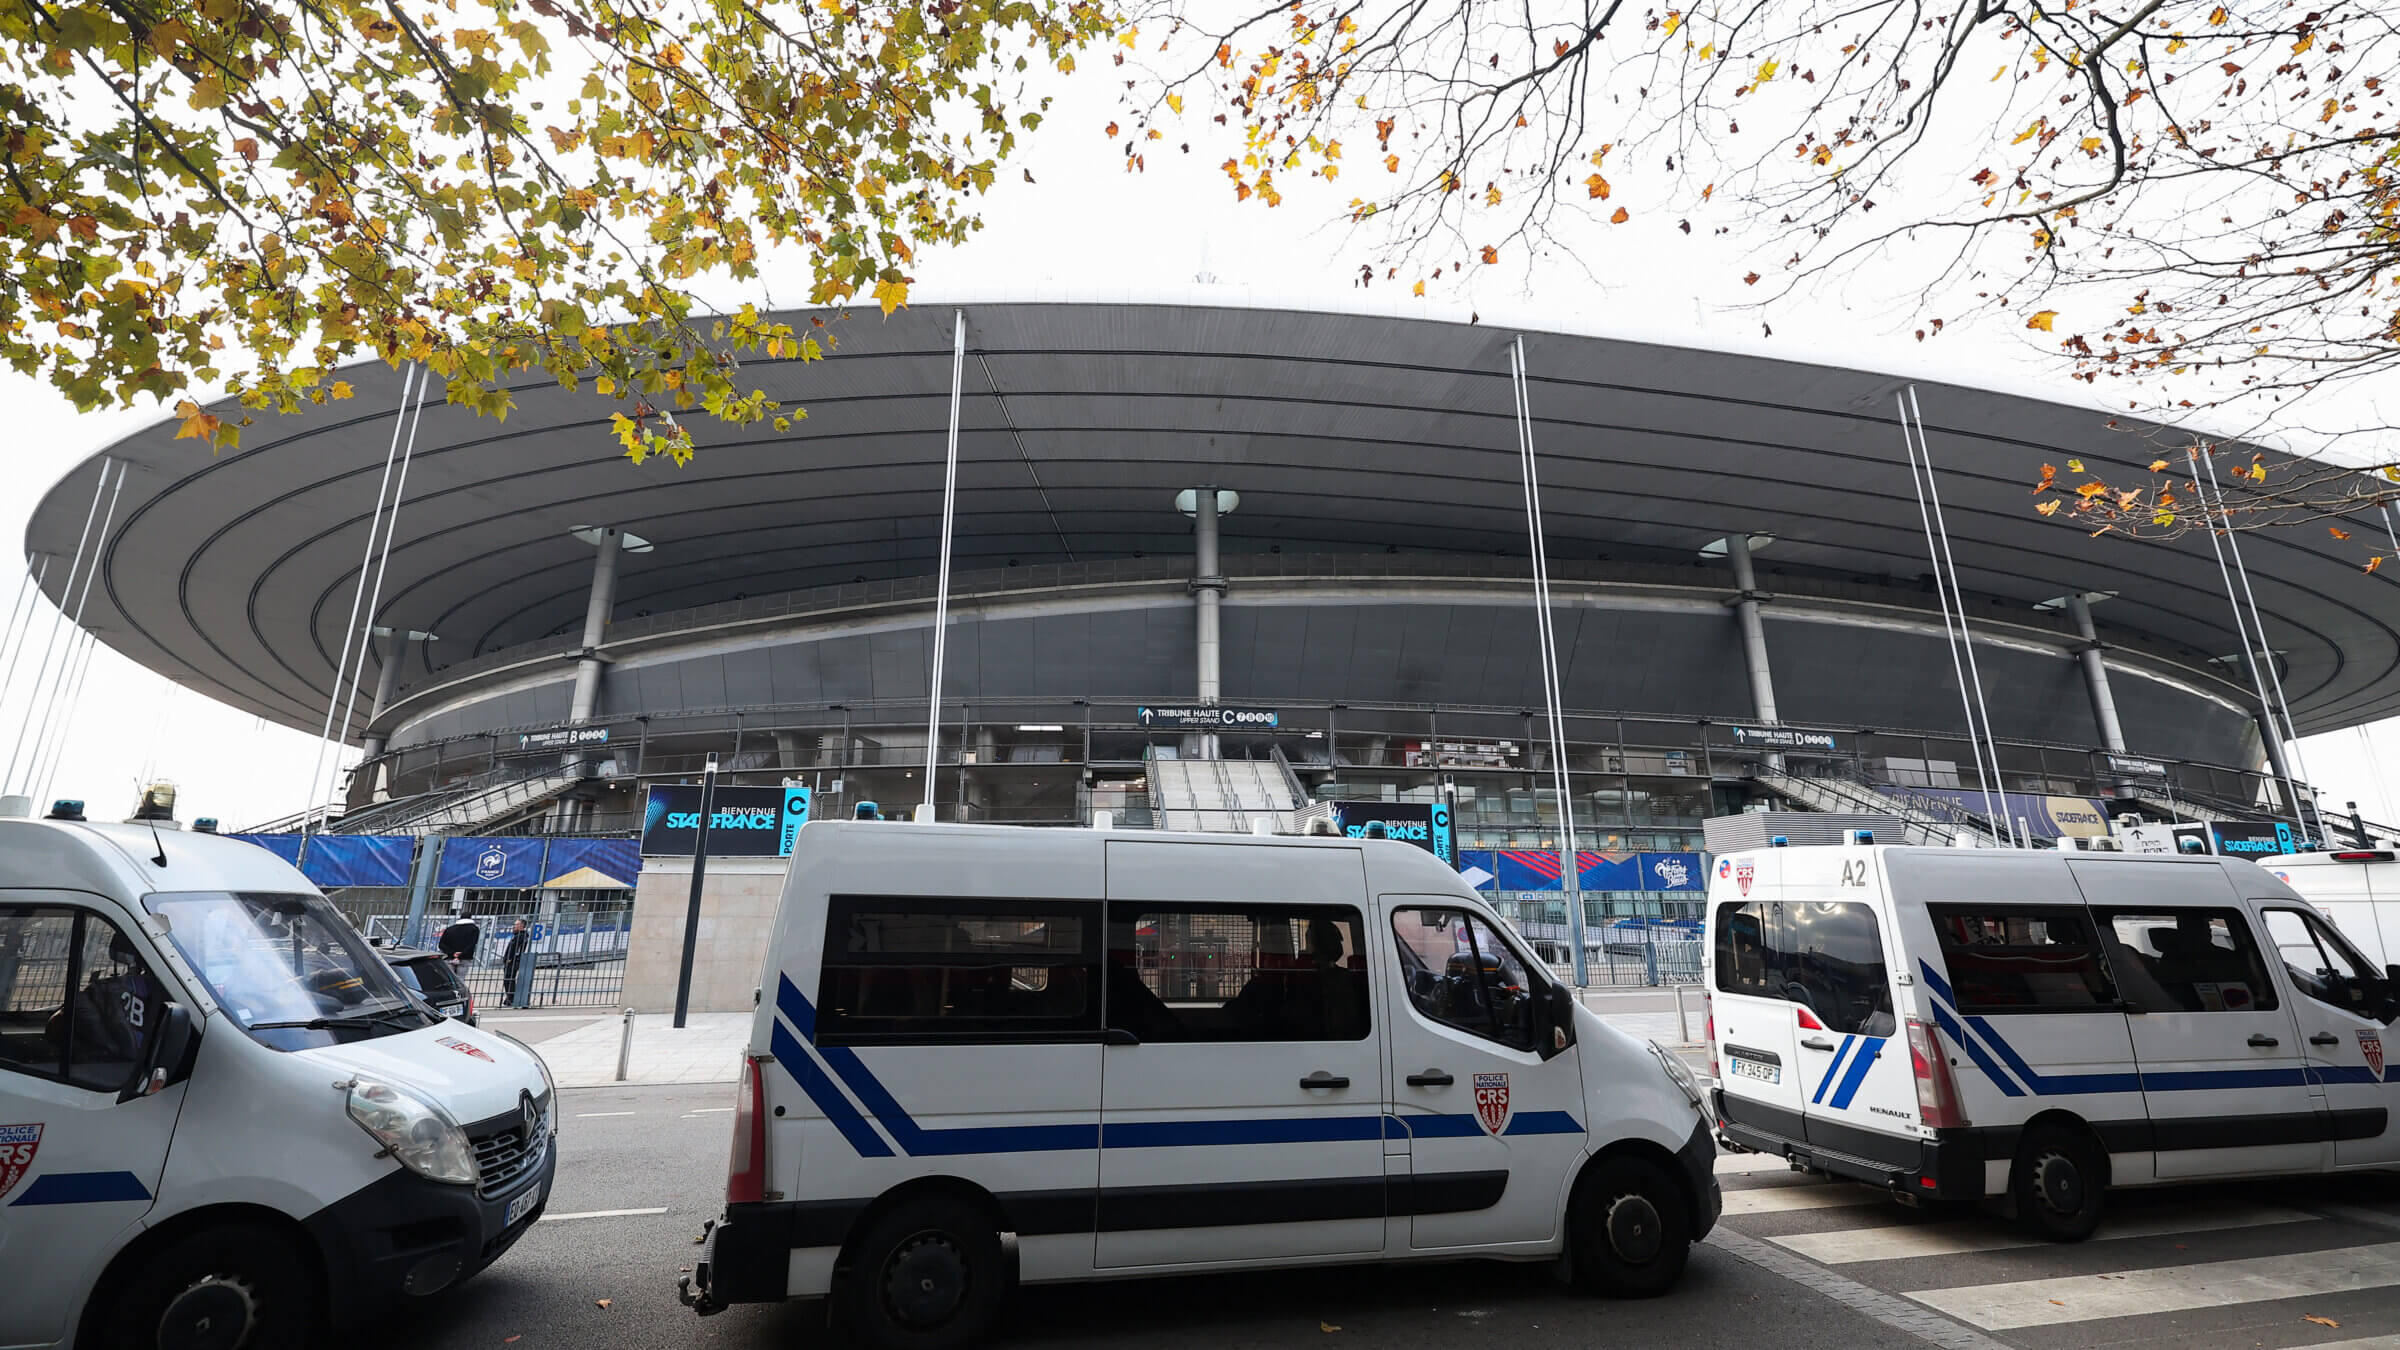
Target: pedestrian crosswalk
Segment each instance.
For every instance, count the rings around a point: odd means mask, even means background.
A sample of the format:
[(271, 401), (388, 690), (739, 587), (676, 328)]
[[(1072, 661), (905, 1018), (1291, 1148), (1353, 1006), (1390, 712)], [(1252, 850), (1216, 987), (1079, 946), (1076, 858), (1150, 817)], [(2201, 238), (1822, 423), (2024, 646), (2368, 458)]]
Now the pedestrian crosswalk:
[(2400, 1345), (2400, 1186), (2350, 1177), (2111, 1193), (2109, 1214), (2094, 1237), (2080, 1244), (2045, 1243), (1993, 1212), (1908, 1210), (1872, 1188), (1794, 1174), (1779, 1160), (1736, 1154), (1718, 1160), (1726, 1229), (1753, 1241), (1734, 1250), (1783, 1250), (1823, 1268), (1824, 1286), (1895, 1298), (1946, 1317), (1994, 1343), (2035, 1347), (2166, 1344), (2209, 1350), (2259, 1347), (2352, 1350)]

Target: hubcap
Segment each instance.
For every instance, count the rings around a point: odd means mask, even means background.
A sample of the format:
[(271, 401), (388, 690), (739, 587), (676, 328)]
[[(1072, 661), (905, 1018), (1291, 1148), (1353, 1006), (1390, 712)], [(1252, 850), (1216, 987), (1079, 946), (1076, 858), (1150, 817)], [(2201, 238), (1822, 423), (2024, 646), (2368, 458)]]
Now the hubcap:
[(2038, 1198), (2046, 1209), (2061, 1216), (2071, 1216), (2080, 1212), (2085, 1204), (2085, 1188), (2079, 1169), (2071, 1158), (2056, 1152), (2046, 1152), (2036, 1162), (2035, 1187)]
[(881, 1284), (886, 1312), (898, 1323), (916, 1329), (932, 1328), (946, 1322), (964, 1302), (970, 1283), (968, 1261), (960, 1244), (947, 1234), (929, 1232), (916, 1235), (899, 1244), (886, 1264)]
[(161, 1316), (157, 1330), (157, 1343), (161, 1350), (237, 1350), (247, 1342), (260, 1314), (253, 1288), (237, 1277), (214, 1274), (201, 1278), (171, 1299)]
[(1664, 1240), (1664, 1226), (1656, 1209), (1647, 1198), (1639, 1194), (1628, 1194), (1616, 1198), (1607, 1210), (1606, 1227), (1611, 1248), (1621, 1260), (1634, 1265), (1645, 1264), (1659, 1256)]

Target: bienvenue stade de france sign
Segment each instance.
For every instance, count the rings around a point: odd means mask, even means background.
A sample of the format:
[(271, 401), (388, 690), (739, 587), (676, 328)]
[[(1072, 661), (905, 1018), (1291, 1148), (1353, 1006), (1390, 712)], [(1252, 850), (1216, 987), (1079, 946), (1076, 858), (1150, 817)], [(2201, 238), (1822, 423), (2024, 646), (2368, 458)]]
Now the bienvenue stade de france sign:
[(1277, 710), (1216, 705), (1187, 705), (1183, 706), (1142, 706), (1137, 709), (1137, 719), (1143, 727), (1273, 729), (1280, 724)]

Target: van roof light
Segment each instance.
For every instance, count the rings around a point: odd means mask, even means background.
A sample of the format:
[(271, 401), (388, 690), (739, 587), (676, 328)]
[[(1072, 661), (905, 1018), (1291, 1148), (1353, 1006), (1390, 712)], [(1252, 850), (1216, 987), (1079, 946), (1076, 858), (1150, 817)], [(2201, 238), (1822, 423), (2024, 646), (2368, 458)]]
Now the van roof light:
[(78, 799), (57, 799), (53, 803), (47, 819), (70, 821), (82, 821), (86, 819), (83, 801)]
[(1777, 848), (1788, 847), (1788, 839), (1786, 836), (1778, 835), (1772, 837), (1770, 841), (1770, 846)]

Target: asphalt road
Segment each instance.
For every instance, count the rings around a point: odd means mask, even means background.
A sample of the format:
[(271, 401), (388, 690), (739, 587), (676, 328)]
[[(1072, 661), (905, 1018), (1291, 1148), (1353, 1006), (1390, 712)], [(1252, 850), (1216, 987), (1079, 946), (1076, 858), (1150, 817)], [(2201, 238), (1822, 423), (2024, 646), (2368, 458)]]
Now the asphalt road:
[[(1726, 1164), (1729, 1216), (1672, 1295), (1648, 1302), (1595, 1301), (1556, 1286), (1542, 1268), (1473, 1262), (1136, 1281), (1022, 1291), (1000, 1345), (1157, 1350), (1298, 1347), (1619, 1346), (1799, 1350), (1918, 1350), (1937, 1344), (1994, 1350), (2051, 1350), (2100, 1345), (2173, 1344), (2203, 1350), (2400, 1345), (2400, 1182), (2348, 1179), (2129, 1196), (2122, 1227), (2075, 1248), (2025, 1244), (1997, 1218), (1909, 1212), (1866, 1192), (1743, 1164)], [(546, 1219), (494, 1268), (458, 1289), (378, 1325), (359, 1346), (411, 1350), (506, 1346), (620, 1350), (833, 1345), (809, 1305), (742, 1307), (702, 1320), (675, 1302), (673, 1280), (694, 1254), (693, 1235), (719, 1205), (728, 1139), (730, 1086), (567, 1090), (560, 1171)], [(1928, 1299), (1952, 1313), (1947, 1341), (1929, 1341), (1892, 1323), (1925, 1320)], [(2385, 1277), (2373, 1260), (2387, 1243), (2395, 1270)]]

